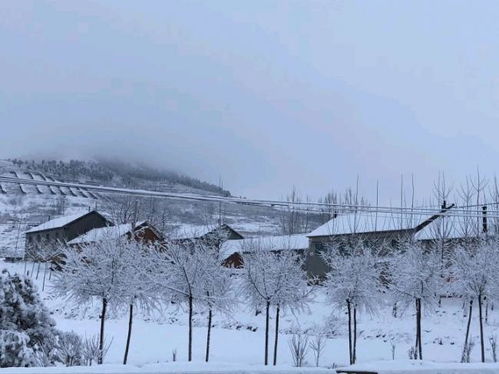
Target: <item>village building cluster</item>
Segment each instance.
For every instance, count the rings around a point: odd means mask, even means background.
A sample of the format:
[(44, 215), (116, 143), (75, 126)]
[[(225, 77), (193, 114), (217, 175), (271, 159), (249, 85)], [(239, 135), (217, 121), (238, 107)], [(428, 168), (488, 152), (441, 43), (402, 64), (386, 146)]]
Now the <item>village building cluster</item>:
[(55, 218), (26, 231), (26, 257), (38, 261), (43, 261), (61, 245), (76, 248), (103, 240), (117, 239), (125, 237), (159, 245), (170, 243), (181, 244), (188, 248), (200, 241), (208, 242), (219, 251), (221, 263), (226, 267), (239, 268), (244, 267), (244, 255), (258, 250), (273, 252), (291, 251), (304, 258), (305, 269), (310, 277), (324, 277), (329, 269), (321, 255), (334, 245), (348, 247), (348, 243), (360, 239), (366, 244), (388, 251), (403, 240), (412, 239), (420, 242), (428, 248), (432, 246), (442, 251), (442, 256), (467, 238), (479, 237), (488, 233), (491, 225), (487, 220), (486, 213), (479, 219), (452, 215), (452, 206), (443, 209), (437, 214), (422, 219), (415, 215), (406, 215), (373, 211), (358, 211), (342, 214), (335, 214), (330, 220), (308, 233), (288, 235), (253, 237), (246, 238), (228, 224), (184, 227), (172, 233), (165, 234), (146, 221), (121, 224), (115, 224), (106, 215), (95, 210)]

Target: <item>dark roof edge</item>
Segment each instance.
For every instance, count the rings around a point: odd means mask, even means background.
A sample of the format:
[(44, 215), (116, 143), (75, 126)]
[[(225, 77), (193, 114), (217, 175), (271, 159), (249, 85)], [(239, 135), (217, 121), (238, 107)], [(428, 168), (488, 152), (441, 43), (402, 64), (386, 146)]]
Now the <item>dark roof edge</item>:
[(427, 219), (421, 223), (417, 226), (416, 225), (415, 231), (416, 233), (420, 231), (442, 216), (445, 213), (456, 206), (453, 202), (449, 207), (442, 208), (439, 213), (436, 214)]

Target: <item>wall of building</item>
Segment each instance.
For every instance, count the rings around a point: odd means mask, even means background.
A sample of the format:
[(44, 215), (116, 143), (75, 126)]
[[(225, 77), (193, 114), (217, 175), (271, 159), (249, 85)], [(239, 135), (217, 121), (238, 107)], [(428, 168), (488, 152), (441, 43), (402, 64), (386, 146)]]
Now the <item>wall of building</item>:
[(323, 255), (332, 248), (337, 247), (341, 250), (348, 251), (348, 247), (351, 246), (354, 241), (361, 240), (373, 248), (379, 247), (381, 255), (385, 255), (384, 251), (388, 252), (396, 246), (400, 240), (406, 240), (415, 234), (415, 229), (409, 230), (388, 231), (378, 232), (374, 232), (358, 234), (350, 234), (329, 236), (313, 237), (309, 239), (309, 247), (306, 255), (305, 266), (309, 277), (317, 277), (320, 279), (324, 279), (329, 271), (329, 267), (324, 260)]

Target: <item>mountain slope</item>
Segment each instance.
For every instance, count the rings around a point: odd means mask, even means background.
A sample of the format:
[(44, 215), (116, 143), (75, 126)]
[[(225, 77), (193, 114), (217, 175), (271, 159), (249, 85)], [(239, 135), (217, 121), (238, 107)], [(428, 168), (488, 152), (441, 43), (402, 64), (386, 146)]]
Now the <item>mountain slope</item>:
[[(134, 218), (147, 220), (156, 226), (162, 232), (167, 233), (182, 226), (215, 225), (221, 221), (230, 225), (244, 236), (282, 234), (282, 223), (286, 216), (286, 212), (268, 207), (261, 207), (210, 202), (134, 197), (127, 195), (97, 193), (86, 189), (5, 183), (0, 183), (0, 254), (20, 253), (24, 247), (24, 231), (30, 227), (37, 225), (57, 216), (71, 214), (83, 210), (97, 209), (106, 214), (116, 223), (130, 222)], [(72, 161), (68, 162), (52, 161), (9, 160), (0, 162), (0, 175), (4, 175), (39, 180), (55, 180), (107, 186), (113, 186), (169, 192), (179, 192), (230, 196), (230, 193), (214, 185), (172, 172), (114, 162), (102, 162)], [(307, 213), (300, 228), (300, 232), (308, 232), (323, 223), (321, 216)]]

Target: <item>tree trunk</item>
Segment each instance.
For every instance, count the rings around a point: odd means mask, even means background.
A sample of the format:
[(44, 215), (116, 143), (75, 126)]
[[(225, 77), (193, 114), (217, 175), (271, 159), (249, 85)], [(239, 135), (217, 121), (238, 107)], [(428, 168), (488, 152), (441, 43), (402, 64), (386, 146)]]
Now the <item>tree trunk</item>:
[(46, 278), (47, 268), (47, 262), (45, 262), (44, 267), (44, 271), (42, 285), (42, 291), (44, 291)]
[(104, 297), (102, 300), (102, 310), (100, 318), (101, 318), (100, 330), (99, 345), (99, 351), (98, 364), (102, 364), (103, 362), (104, 348), (104, 331), (106, 314), (107, 304), (107, 299)]
[(484, 337), (483, 324), (482, 305), (482, 294), (478, 295), (479, 317), (480, 333), (481, 356), (481, 361), (485, 363), (485, 354)]
[(191, 294), (188, 301), (189, 305), (188, 307), (189, 309), (189, 319), (188, 324), (189, 328), (188, 337), (188, 361), (192, 361), (192, 328), (193, 308), (193, 298)]
[(278, 343), (279, 329), (279, 325), (280, 309), (279, 305), (277, 305), (276, 312), (275, 332), (274, 354), (273, 361), (273, 363), (274, 367), (277, 363), (277, 357)]
[(213, 310), (209, 309), (208, 316), (208, 322), (207, 337), (206, 350), (206, 354), (205, 361), (208, 362), (209, 360), (210, 342), (211, 334), (212, 316), (212, 311)]
[(419, 335), (420, 330), (419, 311), (419, 299), (415, 298), (415, 306), (416, 326), (416, 336), (414, 349), (415, 349), (414, 355), (414, 359), (418, 359), (419, 357), (419, 347), (421, 343), (420, 338), (420, 333)]
[(418, 343), (419, 351), (419, 359), (423, 361), (422, 348), (422, 316), (421, 299), (418, 299), (418, 337), (419, 345)]
[(348, 327), (349, 347), (349, 361), (351, 366), (353, 364), (352, 357), (353, 359), (352, 350), (352, 320), (351, 305), (349, 300), (347, 300), (348, 321)]
[(357, 333), (357, 310), (355, 306), (353, 308), (353, 336), (352, 363), (355, 364), (356, 362), (356, 353)]
[(267, 365), (268, 365), (268, 356), (269, 336), (269, 315), (270, 303), (271, 302), (267, 301), (266, 306), (266, 317), (265, 336), (265, 353), (264, 364)]
[(125, 366), (127, 363), (128, 355), (129, 351), (131, 336), (132, 331), (133, 315), (133, 301), (129, 306), (129, 317), (128, 332), (127, 336), (126, 345), (123, 363)]
[(40, 269), (40, 260), (38, 263), (36, 277), (35, 279), (38, 280)]
[(489, 302), (487, 297), (484, 297), (485, 305), (485, 323), (488, 324), (488, 314), (489, 306)]
[(470, 329), (472, 317), (472, 312), (473, 300), (470, 300), (469, 309), (467, 326), (466, 331), (464, 344), (462, 357), (461, 361), (462, 363), (465, 362), (465, 353), (467, 349), (469, 336)]

